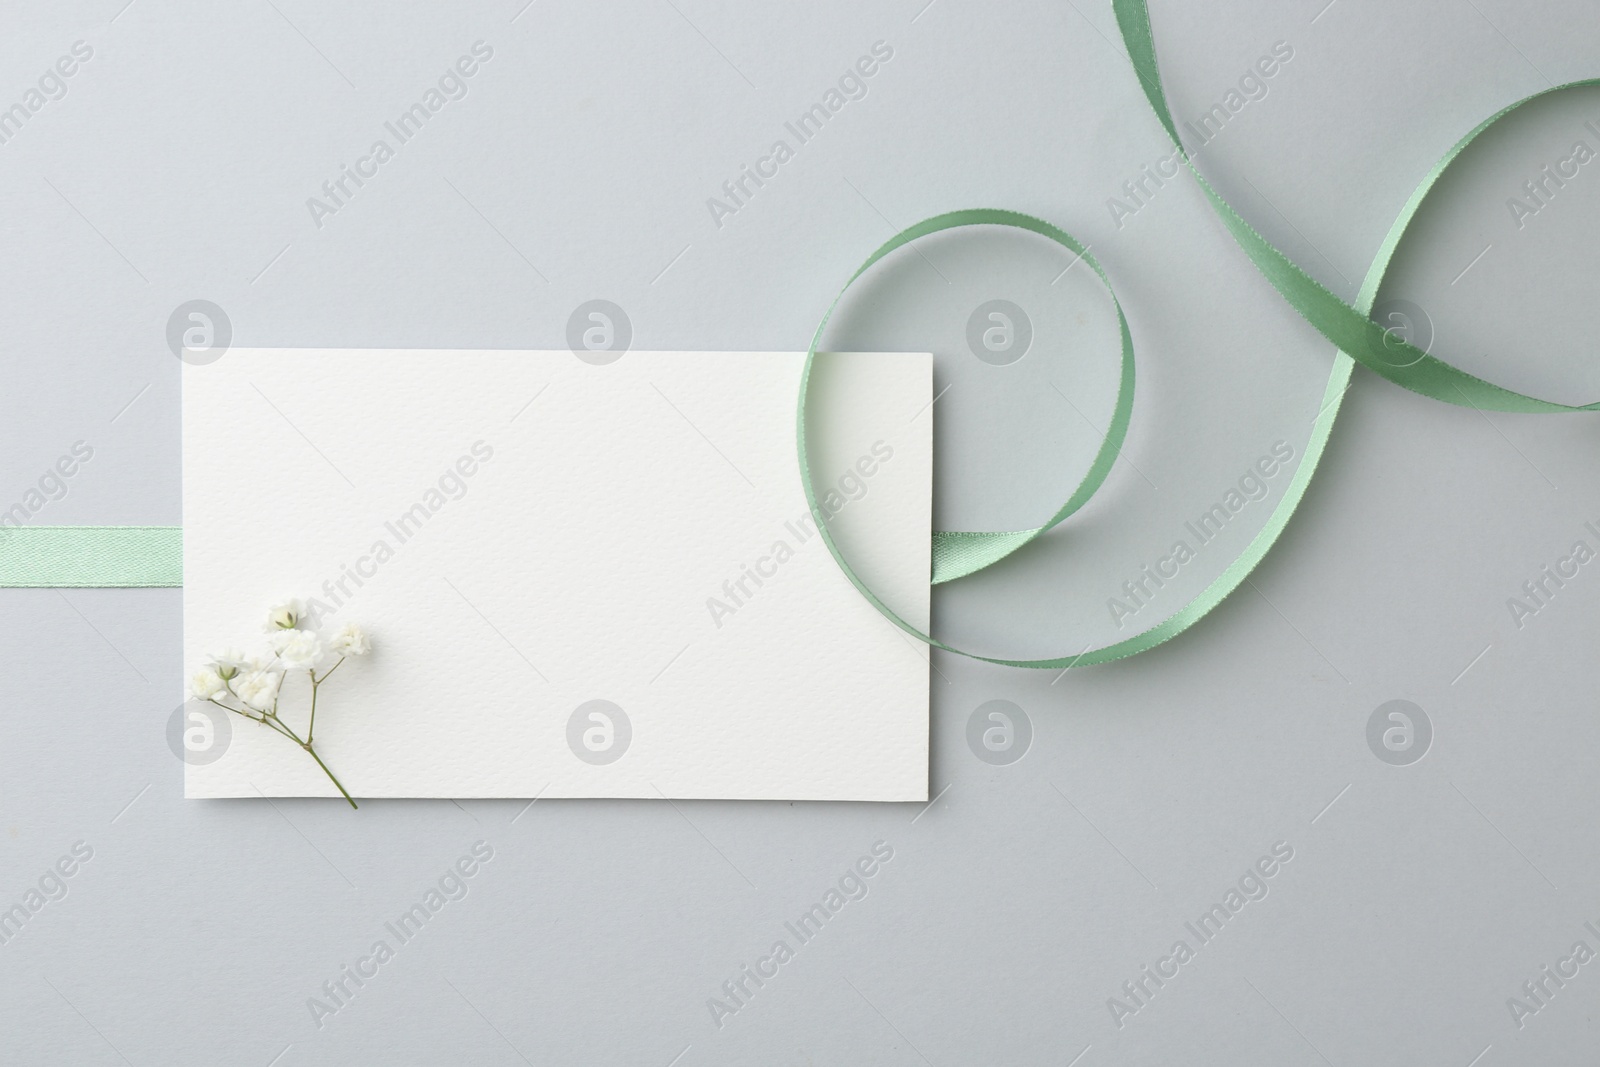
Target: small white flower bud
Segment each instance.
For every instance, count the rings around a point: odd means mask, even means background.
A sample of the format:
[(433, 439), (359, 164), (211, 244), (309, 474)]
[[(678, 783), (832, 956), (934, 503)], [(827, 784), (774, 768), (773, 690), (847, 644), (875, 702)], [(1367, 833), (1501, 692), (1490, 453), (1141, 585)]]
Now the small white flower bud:
[(302, 602), (298, 599), (287, 599), (271, 607), (263, 627), (264, 632), (272, 633), (278, 630), (294, 629), (304, 613)]

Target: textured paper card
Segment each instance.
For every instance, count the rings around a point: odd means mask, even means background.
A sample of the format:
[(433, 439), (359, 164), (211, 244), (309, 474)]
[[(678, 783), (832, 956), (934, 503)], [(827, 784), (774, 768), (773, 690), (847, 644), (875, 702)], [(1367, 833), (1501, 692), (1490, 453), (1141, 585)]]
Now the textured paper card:
[[(264, 608), (284, 596), (316, 597), (326, 608), (323, 627), (357, 621), (372, 634), (373, 654), (347, 662), (318, 698), (317, 749), (356, 797), (640, 797), (910, 801), (927, 799), (928, 661), (849, 585), (811, 524), (798, 476), (793, 433), (801, 354), (631, 352), (610, 365), (589, 365), (567, 352), (233, 350), (215, 364), (184, 368), (185, 675), (221, 648), (259, 644)], [(870, 533), (872, 578), (907, 618), (927, 624), (931, 474), (931, 357), (923, 353), (836, 356), (817, 484)], [(267, 729), (229, 715), (231, 730), (219, 757), (186, 765), (187, 797), (337, 795), (306, 753)], [(284, 700), (304, 708), (304, 678), (289, 677)]]

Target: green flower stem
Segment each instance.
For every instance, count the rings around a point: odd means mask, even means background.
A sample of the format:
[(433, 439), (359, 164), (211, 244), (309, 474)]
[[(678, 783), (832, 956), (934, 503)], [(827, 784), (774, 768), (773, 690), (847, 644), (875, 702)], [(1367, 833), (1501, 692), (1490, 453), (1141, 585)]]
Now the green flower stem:
[[(316, 752), (313, 746), (309, 729), (307, 738), (303, 740), (277, 716), (276, 701), (273, 710), (260, 713), (259, 717), (241, 709), (230, 707), (213, 698), (207, 698), (210, 703), (256, 723), (269, 726), (305, 750), (315, 761), (344, 797), (353, 809), (358, 809), (358, 805), (336, 776)], [(314, 717), (315, 687), (313, 693), (313, 719)], [(229, 694), (234, 696), (230, 686)]]
[(316, 709), (317, 694), (319, 683), (314, 670), (308, 668), (308, 675), (311, 681), (311, 696), (308, 729), (306, 744), (308, 745), (313, 741)]
[(242, 710), (225, 705), (213, 698), (207, 698), (208, 702), (212, 703), (220, 708), (238, 715), (258, 724), (271, 726), (284, 736), (294, 738), (279, 725), (267, 717), (266, 713), (260, 713), (259, 716), (250, 714), (248, 710)]
[(315, 684), (320, 684), (325, 681), (340, 667), (347, 657), (341, 657), (337, 662), (324, 673), (320, 679), (315, 677), (313, 672), (313, 680)]
[(311, 744), (308, 742), (301, 745), (312, 757), (323, 770), (343, 795), (353, 809), (359, 809), (357, 804), (332, 772), (317, 754)]
[(306, 743), (310, 744), (313, 739), (318, 687), (330, 677), (344, 661), (346, 657), (342, 657), (318, 679), (314, 669), (308, 669), (312, 687), (310, 714)]

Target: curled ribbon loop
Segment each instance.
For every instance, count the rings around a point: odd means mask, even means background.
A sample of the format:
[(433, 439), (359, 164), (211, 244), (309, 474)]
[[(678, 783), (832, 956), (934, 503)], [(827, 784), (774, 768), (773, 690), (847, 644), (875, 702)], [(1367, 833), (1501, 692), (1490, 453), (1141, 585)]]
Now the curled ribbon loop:
[[(824, 522), (817, 523), (826, 545), (848, 580), (891, 622), (928, 645), (988, 662), (1018, 667), (1065, 668), (1111, 661), (1145, 651), (1176, 636), (1207, 614), (1246, 579), (1283, 532), (1317, 469), (1356, 362), (1410, 391), (1459, 406), (1518, 413), (1600, 411), (1600, 402), (1572, 406), (1528, 396), (1486, 381), (1434, 357), (1370, 319), (1373, 302), (1402, 236), (1443, 172), (1489, 127), (1533, 100), (1570, 88), (1600, 85), (1600, 78), (1569, 82), (1518, 101), (1487, 118), (1453, 146), (1413, 192), (1384, 239), (1353, 303), (1347, 303), (1323, 286), (1254, 230), (1200, 174), (1183, 147), (1162, 88), (1146, 0), (1111, 0), (1135, 74), (1160, 123), (1229, 232), (1274, 288), (1337, 349), (1319, 410), (1298, 468), (1266, 522), (1236, 559), (1198, 595), (1161, 622), (1124, 640), (1072, 654), (1041, 659), (990, 657), (958, 649), (919, 630), (883, 603), (847, 562)], [(934, 532), (932, 583), (937, 584), (978, 572), (1027, 545), (1077, 511), (1102, 484), (1123, 443), (1131, 410), (1134, 373), (1132, 343), (1125, 316), (1116, 304), (1122, 340), (1122, 373), (1114, 416), (1090, 470), (1069, 500), (1042, 527), (1001, 533)], [(1049, 238), (1081, 255), (1110, 289), (1108, 275), (1080, 243), (1049, 223), (1018, 213), (995, 209), (971, 209), (933, 217), (902, 231), (878, 248), (845, 283), (814, 333), (802, 373), (797, 428), (801, 482), (813, 514), (821, 513), (806, 454), (807, 412), (811, 370), (822, 333), (846, 291), (872, 264), (918, 237), (959, 226), (996, 225), (1017, 227)]]
[[(1063, 521), (1083, 506), (1103, 484), (1121, 448), (1131, 416), (1134, 387), (1134, 355), (1130, 328), (1102, 267), (1080, 242), (1051, 224), (1025, 214), (997, 209), (972, 209), (937, 215), (898, 233), (874, 251), (848, 281), (824, 317), (813, 338), (804, 369), (799, 426), (802, 468), (806, 470), (804, 405), (811, 367), (817, 344), (843, 294), (867, 270), (891, 252), (920, 237), (946, 230), (970, 226), (993, 225), (1015, 228), (1041, 235), (1069, 249), (1094, 270), (1109, 291), (1118, 319), (1121, 342), (1121, 369), (1114, 412), (1092, 465), (1068, 500), (1042, 525), (1025, 530), (998, 532), (937, 531), (933, 534), (932, 581), (935, 585), (971, 574), (1005, 558)], [(808, 503), (815, 513), (818, 505), (807, 477)]]

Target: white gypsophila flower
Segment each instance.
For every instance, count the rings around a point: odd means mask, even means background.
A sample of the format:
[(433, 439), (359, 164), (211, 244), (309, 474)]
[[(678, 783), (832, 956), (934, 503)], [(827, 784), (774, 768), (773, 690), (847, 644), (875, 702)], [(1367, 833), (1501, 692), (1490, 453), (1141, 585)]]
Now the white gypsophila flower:
[(242, 668), (246, 666), (248, 662), (244, 654), (236, 648), (230, 647), (212, 656), (210, 666), (224, 682), (236, 676)]
[(313, 631), (282, 630), (272, 636), (270, 643), (277, 655), (278, 662), (285, 670), (297, 670), (314, 669), (322, 664), (326, 657), (327, 650), (321, 637)]
[(367, 655), (371, 650), (371, 643), (369, 637), (361, 627), (353, 623), (345, 623), (333, 637), (330, 644), (331, 652), (338, 657)]
[(297, 598), (290, 598), (273, 605), (268, 612), (267, 618), (263, 625), (263, 631), (270, 634), (280, 630), (294, 629), (304, 612), (302, 602)]
[(282, 676), (274, 672), (253, 670), (241, 677), (234, 687), (234, 692), (245, 704), (259, 711), (271, 710), (276, 700)]
[(191, 696), (196, 699), (209, 700), (225, 690), (225, 681), (214, 666), (207, 666), (197, 671), (191, 676), (188, 687)]

